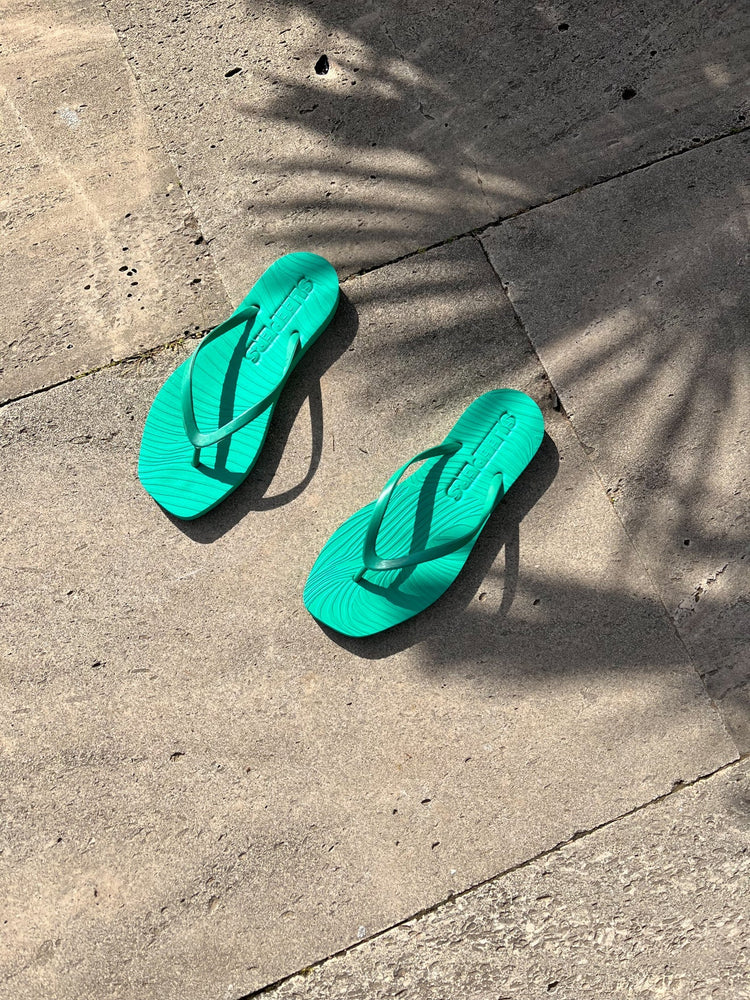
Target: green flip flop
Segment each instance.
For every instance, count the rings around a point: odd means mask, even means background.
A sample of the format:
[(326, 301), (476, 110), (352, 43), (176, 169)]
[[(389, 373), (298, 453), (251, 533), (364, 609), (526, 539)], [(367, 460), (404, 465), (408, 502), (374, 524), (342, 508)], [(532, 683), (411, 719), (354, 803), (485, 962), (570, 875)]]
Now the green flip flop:
[(182, 519), (194, 519), (212, 509), (244, 481), (260, 454), (278, 396), (292, 370), (333, 318), (340, 290), (335, 270), (323, 257), (310, 253), (292, 253), (278, 259), (264, 272), (232, 315), (202, 339), (195, 351), (163, 384), (152, 405), (144, 427), (137, 471), (143, 487), (165, 510)]
[[(492, 511), (534, 456), (544, 438), (544, 420), (538, 405), (527, 395), (513, 389), (500, 389), (483, 394), (468, 407), (441, 445), (420, 452), (393, 475), (377, 499), (351, 516), (327, 541), (311, 571), (302, 596), (308, 611), (320, 622), (348, 636), (360, 637), (374, 634), (407, 620), (433, 603), (455, 580)], [(425, 463), (402, 483), (398, 482), (412, 463)]]

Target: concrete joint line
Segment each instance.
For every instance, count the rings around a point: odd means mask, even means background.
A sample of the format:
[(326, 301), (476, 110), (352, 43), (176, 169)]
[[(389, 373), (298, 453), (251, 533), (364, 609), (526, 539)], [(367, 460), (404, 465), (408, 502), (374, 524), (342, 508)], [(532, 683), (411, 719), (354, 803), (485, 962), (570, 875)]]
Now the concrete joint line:
[(449, 244), (459, 239), (469, 236), (478, 236), (490, 229), (505, 222), (533, 212), (538, 209), (638, 172), (642, 171), (668, 160), (745, 132), (749, 130), (750, 126), (733, 128), (723, 133), (663, 154), (653, 159), (575, 188), (533, 205), (528, 206), (506, 216), (501, 216), (475, 228), (453, 235), (429, 245), (406, 253), (386, 262), (363, 268), (344, 277), (340, 282), (342, 284), (356, 277), (379, 270), (412, 257)]
[[(542, 361), (532, 340), (516, 308), (509, 295), (501, 277), (496, 270), (481, 240), (475, 232), (473, 236), (481, 250), (490, 268), (497, 278), (500, 284), (503, 296), (510, 310), (519, 329), (523, 334), (531, 348), (538, 364), (545, 377), (552, 389), (553, 395), (552, 402), (553, 408), (562, 414), (570, 426), (589, 463), (593, 467), (589, 457), (589, 449), (585, 446), (576, 432), (573, 424), (565, 409), (560, 396), (554, 384), (550, 375)], [(597, 479), (601, 483), (601, 478), (597, 475)]]
[(53, 383), (39, 387), (0, 402), (0, 409), (20, 401), (46, 392), (61, 386), (80, 380), (97, 373), (126, 364), (147, 360), (166, 349), (177, 347), (190, 340), (198, 340), (209, 332), (209, 328), (174, 339), (162, 344), (151, 347), (142, 352), (115, 359), (92, 368), (84, 372), (69, 376)]
[(334, 959), (349, 953), (384, 936), (393, 930), (413, 921), (420, 920), (480, 888), (526, 868), (537, 862), (557, 853), (578, 841), (663, 802), (675, 794), (704, 782), (750, 759), (750, 753), (739, 754), (733, 759), (712, 770), (689, 781), (676, 781), (670, 790), (586, 830), (576, 831), (568, 838), (519, 863), (499, 872), (412, 914), (377, 932), (362, 939), (250, 993), (242, 996), (237, 1000), (254, 1000), (270, 993), (285, 983), (302, 974), (306, 974)]
[[(695, 589), (692, 603), (685, 607), (685, 601), (673, 614), (669, 609), (652, 573), (640, 553), (626, 523), (616, 505), (612, 502), (612, 507), (637, 561), (651, 585), (682, 649), (686, 658), (700, 678), (706, 695), (729, 737), (734, 740), (724, 722), (724, 718), (715, 700), (710, 694), (701, 673), (682, 636), (679, 627), (694, 608), (698, 598), (705, 592), (728, 567), (726, 563)], [(519, 327), (523, 332), (536, 356), (540, 367), (552, 388), (554, 394), (553, 405), (561, 412), (584, 453), (592, 472), (608, 500), (612, 498), (595, 464), (590, 457), (592, 449), (586, 445), (580, 436), (574, 423), (566, 412), (557, 389), (537, 352), (534, 344), (500, 277), (476, 232), (474, 235), (489, 265), (498, 278), (504, 295)]]
[[(655, 159), (593, 182), (534, 205), (521, 209), (517, 212), (491, 221), (479, 227), (471, 229), (409, 252), (382, 263), (353, 272), (339, 279), (342, 286), (354, 278), (380, 270), (467, 237), (476, 238), (489, 229), (537, 209), (648, 168), (669, 159), (747, 131), (750, 126), (734, 128), (725, 133), (665, 154)], [(81, 373), (12, 397), (0, 402), (0, 409), (16, 401), (30, 397), (117, 365), (147, 358), (167, 347), (179, 344), (195, 337), (190, 336), (150, 348), (141, 353), (115, 359)], [(112, 23), (106, 3), (101, 3), (139, 93), (143, 96), (139, 80), (133, 71), (121, 41)], [(222, 276), (214, 259), (216, 275), (228, 301), (230, 301)], [(199, 221), (195, 207), (183, 188), (183, 192), (195, 219)], [(178, 179), (179, 174), (171, 155), (169, 159)], [(210, 248), (211, 241), (203, 237), (213, 260), (213, 254)], [(526, 332), (513, 306), (514, 314), (522, 329)], [(204, 330), (194, 336), (203, 336), (209, 330)], [(559, 395), (550, 379), (558, 401)], [(478, 241), (486, 258), (483, 245)]]

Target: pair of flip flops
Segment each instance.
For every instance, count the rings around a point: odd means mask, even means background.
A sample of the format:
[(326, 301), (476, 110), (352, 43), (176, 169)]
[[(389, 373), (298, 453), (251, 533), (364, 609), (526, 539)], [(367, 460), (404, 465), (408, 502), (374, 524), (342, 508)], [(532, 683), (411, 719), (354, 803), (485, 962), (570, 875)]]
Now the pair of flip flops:
[[(404, 464), (386, 484), (378, 499), (352, 515), (329, 539), (312, 568), (303, 595), (305, 606), (317, 620), (349, 636), (368, 636), (403, 622), (432, 604), (457, 577), (488, 518), (537, 451), (544, 434), (543, 417), (536, 403), (527, 394), (509, 388), (486, 392), (469, 406), (441, 444), (423, 451)], [(137, 473), (145, 489), (169, 514), (191, 520), (211, 510), (242, 483), (259, 457), (280, 392), (295, 366), (329, 324), (338, 305), (339, 287), (335, 270), (322, 256), (296, 252), (280, 258), (265, 271), (233, 314), (203, 339), (190, 357), (167, 379), (154, 400), (144, 428)], [(420, 468), (402, 481), (409, 467), (420, 462)]]

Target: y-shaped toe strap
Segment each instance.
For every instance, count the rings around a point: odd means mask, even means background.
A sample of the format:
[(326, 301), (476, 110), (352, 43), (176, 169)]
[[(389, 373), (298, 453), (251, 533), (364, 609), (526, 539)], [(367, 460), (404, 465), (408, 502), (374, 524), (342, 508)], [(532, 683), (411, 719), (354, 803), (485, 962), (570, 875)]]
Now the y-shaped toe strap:
[(403, 556), (382, 560), (377, 554), (375, 547), (378, 533), (382, 524), (392, 492), (406, 470), (413, 464), (433, 457), (454, 455), (463, 447), (460, 441), (450, 440), (439, 445), (421, 452), (408, 461), (389, 479), (375, 504), (365, 537), (363, 549), (363, 567), (354, 575), (354, 581), (358, 583), (365, 571), (383, 571), (408, 567), (436, 559), (456, 551), (461, 548), (474, 538), (482, 528), (494, 508), (502, 489), (503, 481), (501, 472), (492, 478), (487, 497), (475, 527), (449, 541), (421, 550), (413, 551)]
[(194, 448), (193, 465), (198, 466), (200, 449), (216, 444), (243, 427), (265, 410), (276, 398), (284, 378), (292, 364), (300, 343), (300, 334), (295, 330), (289, 339), (284, 369), (277, 385), (261, 400), (217, 429), (206, 433), (200, 431), (196, 423), (193, 404), (192, 380), (195, 363), (200, 350), (213, 340), (230, 329), (244, 322), (256, 321), (260, 306), (253, 305), (233, 315), (203, 338), (191, 356), (186, 374), (183, 380), (181, 397), (183, 422), (187, 436)]

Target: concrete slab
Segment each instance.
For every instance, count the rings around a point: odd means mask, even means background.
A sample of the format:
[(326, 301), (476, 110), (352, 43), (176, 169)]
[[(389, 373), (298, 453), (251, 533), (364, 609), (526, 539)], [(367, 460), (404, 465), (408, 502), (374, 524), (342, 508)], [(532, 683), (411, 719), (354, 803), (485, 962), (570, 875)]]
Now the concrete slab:
[(209, 517), (182, 527), (168, 519), (140, 489), (134, 474), (140, 429), (159, 382), (184, 356), (179, 348), (5, 406), (0, 461), (3, 629), (1, 781), (5, 797), (2, 965), (16, 1000), (89, 996), (173, 1000), (240, 996), (327, 955), (689, 780), (735, 758), (736, 753), (565, 417), (548, 411), (548, 439), (485, 531), (456, 587), (424, 616), (376, 640), (339, 644), (305, 613), (301, 600), (306, 574), (325, 539), (344, 517), (374, 496), (398, 461), (440, 439), (475, 394), (499, 384), (525, 388), (544, 402), (549, 386), (479, 245), (469, 238), (351, 281), (339, 317), (292, 377), (257, 476)]
[(743, 748), (750, 748), (750, 652), (747, 611), (750, 600), (750, 541), (747, 528), (748, 458), (747, 415), (750, 411), (750, 309), (746, 293), (747, 232), (744, 178), (750, 136), (744, 133), (552, 204), (488, 231), (482, 240), (575, 426), (675, 622)]
[(101, 4), (88, 0), (72, 4), (61, 0), (0, 0), (0, 18), (3, 24), (3, 51), (0, 63), (0, 206), (3, 330), (0, 342), (0, 402), (212, 325), (226, 313), (227, 302), (196, 221), (169, 160), (162, 151), (118, 42)]
[(173, 0), (105, 0), (165, 144), (186, 186), (232, 299), (242, 295), (248, 271), (290, 249), (311, 249), (323, 253), (346, 275), (454, 235), (744, 125), (746, 56), (738, 40), (744, 21), (742, 4), (720, 0), (665, 0), (638, 7), (624, 1), (587, 0), (572, 7), (518, 0), (482, 5), (471, 0), (426, 6), (417, 3), (322, 0), (311, 5), (272, 0), (260, 3), (178, 4)]
[(744, 762), (499, 879), (398, 928), (264, 994), (274, 1000), (374, 1000), (443, 1000), (447, 997), (469, 1000), (546, 1000), (553, 995), (575, 1000), (592, 997), (668, 997), (672, 1000), (705, 1000), (709, 997), (750, 998), (750, 969), (744, 941), (747, 921), (747, 887), (750, 876), (750, 773)]

